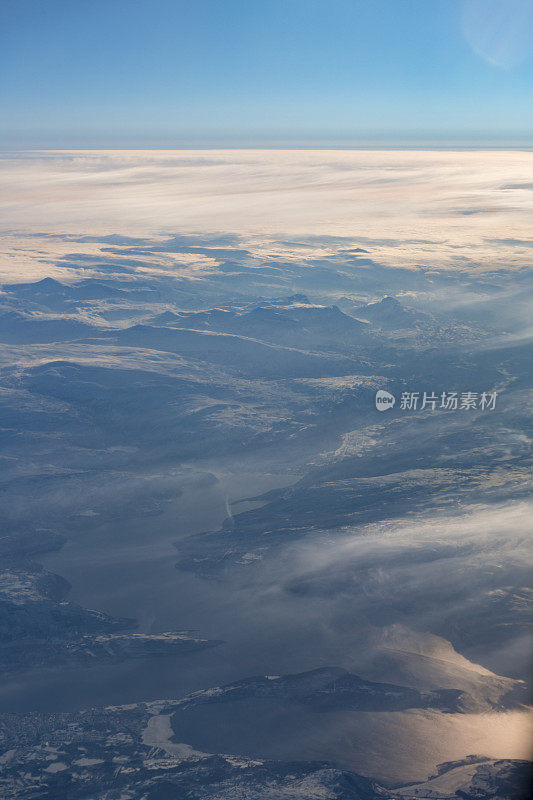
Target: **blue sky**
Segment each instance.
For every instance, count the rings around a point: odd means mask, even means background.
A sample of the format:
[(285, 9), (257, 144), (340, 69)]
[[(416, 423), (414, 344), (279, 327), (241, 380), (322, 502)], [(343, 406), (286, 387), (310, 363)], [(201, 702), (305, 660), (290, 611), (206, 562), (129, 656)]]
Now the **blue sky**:
[(533, 120), (533, 0), (229, 0), (0, 0), (0, 46), (2, 137), (3, 145), (60, 146), (125, 146), (406, 143), (529, 143)]

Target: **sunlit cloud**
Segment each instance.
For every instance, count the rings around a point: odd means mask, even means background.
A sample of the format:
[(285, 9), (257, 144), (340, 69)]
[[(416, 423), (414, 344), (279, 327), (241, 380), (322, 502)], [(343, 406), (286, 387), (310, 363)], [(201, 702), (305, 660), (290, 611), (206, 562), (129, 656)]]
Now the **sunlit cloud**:
[[(75, 263), (97, 270), (85, 256), (99, 253), (102, 243), (98, 238), (118, 233), (130, 237), (148, 236), (154, 244), (171, 234), (235, 234), (243, 246), (258, 258), (275, 257), (299, 261), (341, 253), (346, 260), (365, 257), (365, 253), (350, 254), (350, 248), (362, 247), (374, 261), (390, 266), (462, 270), (513, 269), (530, 265), (530, 252), (519, 243), (529, 239), (533, 195), (518, 188), (533, 177), (533, 154), (514, 151), (315, 151), (222, 150), (216, 151), (85, 151), (9, 154), (3, 156), (1, 214), (3, 231), (9, 235), (1, 278), (5, 281), (39, 278), (73, 268)], [(143, 266), (168, 272), (178, 269), (169, 254), (151, 254), (143, 252)], [(119, 264), (131, 242), (118, 253), (105, 244), (111, 264)], [(209, 268), (207, 261), (198, 258), (191, 269)], [(85, 237), (78, 243), (56, 234)], [(494, 248), (493, 238), (506, 243)], [(24, 238), (42, 232), (46, 237)], [(73, 253), (71, 264), (64, 257)]]

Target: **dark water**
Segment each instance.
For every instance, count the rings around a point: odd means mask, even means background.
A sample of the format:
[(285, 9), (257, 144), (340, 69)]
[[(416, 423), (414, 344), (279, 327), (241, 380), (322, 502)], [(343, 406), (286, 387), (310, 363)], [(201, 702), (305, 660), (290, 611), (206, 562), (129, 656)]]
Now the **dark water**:
[(175, 568), (179, 555), (174, 543), (182, 537), (207, 530), (217, 529), (230, 510), (234, 513), (258, 506), (258, 502), (240, 500), (295, 481), (295, 475), (261, 475), (230, 473), (218, 476), (218, 482), (208, 486), (204, 480), (193, 483), (159, 515), (91, 525), (81, 534), (76, 532), (60, 551), (39, 558), (45, 568), (67, 578), (72, 587), (68, 599), (81, 605), (120, 617), (136, 617), (140, 632), (153, 633), (176, 630), (189, 630), (203, 637), (225, 641), (221, 646), (189, 655), (136, 660), (117, 665), (35, 670), (4, 681), (0, 689), (0, 710), (21, 712), (73, 710), (93, 705), (120, 704), (165, 697), (177, 697), (189, 691), (271, 669), (306, 667), (306, 648), (296, 657), (298, 636), (294, 620), (277, 620), (264, 608), (264, 619), (258, 618), (257, 606), (251, 609), (249, 589), (242, 593), (226, 583), (203, 579)]
[[(257, 502), (236, 502), (297, 480), (294, 475), (241, 474), (236, 471), (218, 475), (218, 482), (194, 481), (158, 515), (133, 519), (122, 520), (86, 525), (82, 534), (77, 529), (62, 550), (41, 558), (46, 568), (66, 577), (72, 585), (69, 600), (118, 616), (138, 617), (140, 631), (156, 633), (168, 630), (194, 630), (204, 637), (225, 640), (220, 646), (183, 656), (131, 660), (122, 664), (31, 671), (6, 680), (0, 688), (0, 710), (15, 712), (41, 711), (46, 712), (73, 711), (90, 706), (117, 705), (164, 698), (179, 698), (192, 691), (231, 682), (254, 675), (279, 675), (330, 665), (352, 668), (361, 654), (361, 621), (346, 607), (348, 622), (345, 630), (332, 626), (327, 601), (312, 601), (307, 597), (288, 597), (254, 579), (239, 578), (240, 583), (204, 579), (176, 569), (178, 554), (175, 544), (182, 537), (207, 530), (216, 530), (229, 512), (235, 513), (256, 506)], [(307, 716), (301, 712), (280, 718), (260, 705), (261, 726), (254, 726), (255, 715), (244, 725), (234, 725), (229, 740), (223, 709), (209, 708), (195, 721), (187, 718), (185, 729), (176, 731), (183, 740), (200, 749), (276, 757), (333, 759), (343, 767), (389, 780), (423, 779), (442, 761), (463, 758), (468, 752), (481, 752), (498, 757), (526, 757), (527, 715), (520, 711), (461, 715), (419, 710), (397, 713), (348, 713)], [(264, 574), (276, 574), (276, 564)]]

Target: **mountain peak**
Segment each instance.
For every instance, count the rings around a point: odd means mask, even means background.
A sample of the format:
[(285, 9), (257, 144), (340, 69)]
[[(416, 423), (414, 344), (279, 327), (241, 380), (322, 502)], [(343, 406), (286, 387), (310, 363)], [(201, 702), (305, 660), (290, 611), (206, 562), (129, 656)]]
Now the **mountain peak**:
[(384, 296), (381, 300), (376, 303), (370, 305), (378, 306), (377, 305), (385, 306), (391, 308), (402, 308), (402, 305), (398, 299), (392, 296)]
[(61, 283), (55, 279), (51, 277), (45, 277), (45, 278), (33, 284), (34, 287), (48, 288), (49, 289), (65, 288), (65, 285)]

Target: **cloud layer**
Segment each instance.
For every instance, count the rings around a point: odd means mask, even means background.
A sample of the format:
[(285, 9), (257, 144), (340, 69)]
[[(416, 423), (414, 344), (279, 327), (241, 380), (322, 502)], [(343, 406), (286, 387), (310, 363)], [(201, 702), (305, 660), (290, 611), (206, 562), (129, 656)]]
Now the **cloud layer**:
[[(11, 153), (3, 155), (2, 204), (3, 231), (10, 234), (1, 278), (8, 281), (37, 278), (51, 274), (50, 263), (58, 255), (95, 252), (95, 242), (65, 243), (56, 238), (27, 240), (28, 232), (105, 235), (119, 231), (130, 236), (221, 231), (243, 235), (259, 255), (301, 255), (303, 243), (314, 256), (346, 245), (346, 240), (371, 245), (374, 258), (387, 265), (410, 267), (419, 265), (468, 270), (516, 269), (530, 264), (533, 158), (531, 152), (501, 151), (220, 150), (216, 151), (62, 151)], [(286, 237), (297, 240), (280, 246), (278, 239)]]

